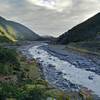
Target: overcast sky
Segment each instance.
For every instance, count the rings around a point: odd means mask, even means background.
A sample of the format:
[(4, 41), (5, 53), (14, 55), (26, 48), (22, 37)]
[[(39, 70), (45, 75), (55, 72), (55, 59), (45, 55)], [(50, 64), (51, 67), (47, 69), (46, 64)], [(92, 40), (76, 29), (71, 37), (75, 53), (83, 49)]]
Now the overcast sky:
[(94, 15), (100, 11), (100, 0), (0, 0), (0, 15), (10, 20), (12, 20), (21, 23), (25, 25), (31, 29), (35, 32), (41, 35), (49, 35), (58, 36), (69, 29), (85, 20), (90, 17)]

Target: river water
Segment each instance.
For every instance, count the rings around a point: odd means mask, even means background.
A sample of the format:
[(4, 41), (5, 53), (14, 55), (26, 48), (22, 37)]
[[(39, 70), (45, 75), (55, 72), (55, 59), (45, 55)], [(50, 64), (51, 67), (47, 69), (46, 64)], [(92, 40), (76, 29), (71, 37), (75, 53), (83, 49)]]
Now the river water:
[(92, 94), (95, 94), (100, 97), (100, 75), (99, 75), (94, 72), (85, 70), (85, 69), (78, 68), (74, 65), (70, 63), (66, 60), (62, 60), (58, 57), (53, 55), (47, 50), (44, 48), (48, 45), (46, 44), (40, 44), (42, 45), (37, 45), (32, 47), (28, 49), (29, 54), (33, 57), (32, 58), (36, 59), (38, 62), (39, 63), (41, 64), (45, 78), (45, 79), (49, 81), (49, 83), (50, 83), (66, 91), (70, 90), (71, 91), (78, 91), (82, 88), (87, 88), (85, 89), (91, 90)]

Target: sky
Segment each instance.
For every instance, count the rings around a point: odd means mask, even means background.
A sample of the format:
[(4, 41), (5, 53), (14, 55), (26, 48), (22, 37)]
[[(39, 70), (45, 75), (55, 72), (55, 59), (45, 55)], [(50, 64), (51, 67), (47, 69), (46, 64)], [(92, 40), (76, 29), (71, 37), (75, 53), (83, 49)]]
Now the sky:
[(76, 25), (82, 22), (92, 16), (100, 12), (100, 0), (0, 0), (0, 16), (1, 16), (9, 20), (15, 21), (20, 23), (26, 26), (32, 30), (36, 33), (40, 35), (49, 35), (57, 37), (58, 36), (62, 34)]

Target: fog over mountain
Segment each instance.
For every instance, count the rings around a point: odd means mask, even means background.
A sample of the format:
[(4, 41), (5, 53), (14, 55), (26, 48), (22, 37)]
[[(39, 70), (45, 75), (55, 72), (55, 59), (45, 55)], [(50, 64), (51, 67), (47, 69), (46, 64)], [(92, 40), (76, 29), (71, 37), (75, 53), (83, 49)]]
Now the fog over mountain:
[(15, 0), (0, 0), (0, 7), (3, 9), (0, 9), (0, 15), (6, 18), (11, 20), (16, 21), (25, 25), (37, 33), (41, 35), (49, 35), (58, 36), (60, 35), (69, 29), (78, 24), (82, 22), (88, 18), (94, 15), (100, 11), (100, 1), (98, 0), (19, 0), (21, 1)]

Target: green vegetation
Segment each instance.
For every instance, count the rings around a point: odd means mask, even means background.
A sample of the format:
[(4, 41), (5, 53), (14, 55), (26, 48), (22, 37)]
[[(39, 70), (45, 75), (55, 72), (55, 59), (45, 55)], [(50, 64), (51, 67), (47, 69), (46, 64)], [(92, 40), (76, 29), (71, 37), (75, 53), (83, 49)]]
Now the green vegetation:
[(30, 100), (34, 100), (32, 99), (37, 100), (44, 100), (45, 96), (46, 97), (43, 92), (44, 92), (43, 88), (41, 91), (41, 88), (36, 86), (33, 87), (35, 88), (31, 88), (31, 89), (24, 85), (22, 86), (20, 86), (12, 84), (0, 84), (0, 88), (1, 86), (0, 91), (0, 97), (1, 97), (0, 100), (2, 99), (3, 100), (5, 99), (3, 98), (13, 98), (17, 100), (28, 100), (26, 99)]
[(100, 41), (98, 40), (90, 40), (92, 41), (88, 40), (90, 41), (85, 41), (81, 42), (73, 43), (68, 44), (67, 47), (68, 48), (78, 51), (86, 53), (93, 54), (100, 56)]
[(23, 25), (19, 23), (8, 20), (4, 19), (6, 18), (0, 17), (0, 39), (2, 39), (2, 42), (6, 42), (5, 39), (6, 37), (6, 41), (8, 39), (10, 41), (15, 43), (19, 41), (22, 41), (27, 40), (31, 41), (35, 40), (40, 39), (40, 35), (39, 37), (36, 33), (35, 35), (35, 32), (32, 31)]
[[(5, 40), (8, 41), (16, 42), (16, 38), (15, 33), (12, 27), (8, 26), (7, 25), (7, 30), (4, 29), (2, 25), (0, 25), (0, 38), (2, 41), (3, 42), (5, 42)], [(0, 42), (1, 42), (1, 41), (0, 41)]]
[(90, 18), (82, 23), (79, 24), (71, 29), (60, 36), (57, 40), (57, 42), (64, 44), (67, 44), (73, 42), (78, 42), (82, 41), (91, 40), (95, 38), (100, 37), (100, 34), (97, 33), (100, 33), (100, 13), (99, 13), (94, 16)]
[(77, 98), (81, 98), (80, 97), (78, 93), (64, 93), (63, 91), (56, 89), (50, 85), (49, 85), (47, 81), (44, 80), (41, 72), (39, 68), (34, 59), (28, 60), (23, 56), (19, 53), (15, 52), (17, 51), (13, 49), (11, 49), (0, 47), (0, 100), (47, 100), (47, 98), (51, 98), (49, 99), (54, 100), (54, 97), (57, 100), (77, 100)]
[(15, 50), (12, 50), (5, 48), (0, 47), (0, 74), (6, 75), (10, 75), (13, 74), (13, 70), (19, 70), (20, 63), (18, 61), (16, 55), (17, 57), (17, 54)]
[[(62, 91), (55, 89), (49, 85), (47, 81), (43, 80), (41, 72), (38, 66), (34, 60), (29, 60), (29, 61), (24, 57), (18, 53), (13, 49), (11, 49), (0, 47), (0, 100), (46, 100), (48, 97), (53, 98), (63, 98), (64, 94)], [(66, 96), (67, 98), (67, 95)]]
[(9, 39), (4, 36), (0, 36), (0, 43), (1, 43), (5, 42), (10, 43)]

